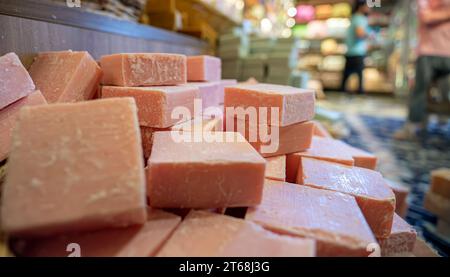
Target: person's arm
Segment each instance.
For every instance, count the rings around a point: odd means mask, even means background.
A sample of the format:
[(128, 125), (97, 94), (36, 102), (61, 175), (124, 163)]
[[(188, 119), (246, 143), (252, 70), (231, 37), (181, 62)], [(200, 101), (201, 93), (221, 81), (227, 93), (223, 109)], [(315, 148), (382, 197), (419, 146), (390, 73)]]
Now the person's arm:
[(450, 6), (446, 6), (436, 10), (429, 9), (429, 8), (421, 10), (419, 15), (421, 19), (425, 24), (430, 25), (442, 23), (448, 21), (450, 21)]

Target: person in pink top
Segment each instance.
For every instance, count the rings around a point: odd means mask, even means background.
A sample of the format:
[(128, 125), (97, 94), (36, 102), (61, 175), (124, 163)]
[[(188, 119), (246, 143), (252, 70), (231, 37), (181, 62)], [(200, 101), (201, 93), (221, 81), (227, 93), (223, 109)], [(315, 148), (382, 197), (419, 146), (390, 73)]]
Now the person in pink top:
[(394, 138), (399, 139), (410, 139), (415, 137), (418, 131), (426, 128), (427, 108), (427, 93), (431, 83), (436, 77), (450, 74), (450, 0), (418, 0), (418, 13), (419, 25), (418, 30), (419, 34), (418, 57), (416, 64), (416, 73), (415, 86), (410, 96), (408, 121), (402, 128), (394, 134)]

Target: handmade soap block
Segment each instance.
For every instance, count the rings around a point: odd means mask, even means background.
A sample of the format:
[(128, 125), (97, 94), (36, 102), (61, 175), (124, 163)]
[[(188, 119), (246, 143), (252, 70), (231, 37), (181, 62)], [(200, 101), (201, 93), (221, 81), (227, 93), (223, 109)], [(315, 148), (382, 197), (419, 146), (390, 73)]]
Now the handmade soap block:
[(431, 190), (432, 192), (448, 199), (450, 199), (450, 169), (448, 168), (442, 168), (431, 172)]
[(267, 179), (270, 179), (280, 181), (285, 181), (286, 179), (286, 157), (287, 156), (283, 155), (282, 156), (278, 156), (266, 158), (267, 163), (266, 166), (266, 171), (265, 175)]
[(104, 56), (101, 57), (100, 64), (103, 70), (102, 84), (127, 87), (146, 86), (176, 85), (186, 83), (186, 56), (175, 54), (153, 53), (123, 53)]
[(315, 120), (313, 121), (314, 125), (314, 136), (322, 137), (327, 138), (334, 138), (331, 135), (323, 125), (318, 121)]
[(390, 180), (386, 179), (385, 178), (386, 182), (393, 191), (396, 199), (396, 208), (395, 212), (402, 217), (406, 216), (407, 211), (408, 207), (407, 198), (411, 190), (410, 188)]
[(142, 126), (160, 128), (167, 128), (179, 122), (183, 118), (178, 118), (179, 115), (172, 117), (173, 110), (178, 107), (184, 107), (189, 114), (190, 118), (187, 118), (183, 121), (191, 119), (194, 115), (194, 100), (198, 94), (198, 90), (196, 87), (186, 86), (173, 86), (151, 87), (124, 87), (104, 86), (102, 89), (102, 98), (125, 97), (131, 97), (135, 98), (138, 111), (139, 124)]
[(68, 245), (72, 243), (77, 243), (80, 247), (80, 257), (144, 257), (155, 256), (162, 246), (170, 236), (181, 221), (181, 217), (173, 214), (158, 210), (150, 210), (147, 220), (143, 225), (139, 225), (122, 228), (109, 229), (75, 234), (68, 234), (47, 238), (21, 241), (23, 250), (17, 254), (21, 256), (30, 257), (67, 257), (71, 252), (66, 251)]
[(152, 153), (148, 161), (147, 174), (147, 191), (151, 207), (166, 208), (209, 208), (242, 207), (257, 205), (261, 200), (265, 169), (265, 161), (238, 133), (214, 132), (214, 139), (196, 142), (193, 136), (194, 132), (158, 132), (154, 134)]
[(48, 103), (59, 103), (83, 101), (91, 99), (94, 97), (101, 79), (102, 72), (96, 61), (92, 58), (88, 52), (84, 51), (78, 52), (69, 50), (70, 51), (48, 52), (39, 53), (36, 58), (30, 69), (30, 74), (38, 89), (42, 92)]
[(377, 157), (373, 154), (363, 150), (351, 146), (347, 144), (343, 143), (347, 146), (347, 153), (353, 157), (355, 166), (369, 169), (374, 170), (376, 169), (377, 165)]
[(247, 209), (246, 219), (257, 223), (272, 231), (283, 234), (308, 238), (316, 240), (317, 256), (367, 256), (371, 253), (366, 250), (368, 245), (376, 241), (354, 197), (336, 192), (311, 188), (310, 187), (268, 180), (264, 186), (263, 199), (259, 206)]
[(160, 251), (158, 256), (163, 257), (289, 257), (311, 257), (315, 256), (315, 242), (310, 239), (304, 239), (278, 235), (264, 229), (260, 226), (251, 222), (223, 215), (200, 211), (191, 211), (173, 235)]
[(31, 106), (45, 104), (47, 103), (45, 99), (42, 95), (40, 91), (36, 91), (25, 97), (24, 97), (10, 105), (0, 111), (0, 162), (7, 158), (11, 146), (13, 129), (16, 123), (17, 117), (21, 108), (27, 106)]
[[(287, 86), (264, 84), (252, 84), (250, 85), (243, 85), (229, 86), (225, 88), (225, 96), (224, 105), (227, 113), (226, 118), (236, 116), (228, 114), (227, 107), (255, 108), (260, 116), (261, 114), (258, 108), (267, 107), (267, 124), (281, 126), (286, 126), (310, 120), (314, 117), (314, 112), (315, 96), (313, 91), (300, 89)], [(278, 117), (272, 122), (272, 108), (278, 109)]]
[(235, 118), (234, 117), (234, 126), (230, 126), (229, 121), (233, 121), (233, 119), (226, 118), (225, 127), (227, 131), (235, 131), (241, 133), (252, 146), (264, 157), (270, 157), (288, 154), (306, 150), (311, 146), (313, 129), (313, 124), (310, 122), (299, 123), (283, 127), (266, 125), (264, 124), (251, 124), (250, 121), (246, 121)]
[(187, 80), (190, 81), (209, 81), (207, 82), (220, 81), (221, 79), (221, 61), (219, 58), (211, 56), (204, 55), (202, 56), (187, 56)]
[(24, 97), (34, 92), (35, 88), (33, 81), (27, 71), (22, 64), (18, 56), (14, 53), (9, 53), (3, 56), (0, 56), (0, 110), (23, 97)]
[(352, 167), (330, 162), (323, 161), (315, 159), (302, 157), (297, 179), (298, 184), (345, 193), (354, 196), (357, 201), (359, 206), (374, 234), (378, 238), (387, 238), (390, 234), (395, 208), (395, 195), (379, 172), (357, 167)]
[(417, 235), (413, 227), (411, 226), (399, 216), (395, 213), (394, 217), (391, 233), (388, 237), (384, 239), (380, 239), (379, 242), (381, 249), (381, 256), (394, 256), (406, 253), (412, 253), (414, 249), (415, 244)]
[(3, 188), (3, 201), (1, 209), (2, 227), (5, 232), (17, 237), (47, 236), (65, 232), (90, 231), (110, 227), (123, 227), (134, 224), (141, 224), (145, 222), (146, 213), (145, 184), (141, 144), (139, 133), (135, 101), (131, 98), (112, 99), (83, 102), (35, 106), (22, 108), (13, 136), (13, 144), (8, 163), (8, 172)]
[(199, 93), (197, 97), (198, 98), (202, 100), (202, 110), (204, 111), (206, 108), (211, 107), (216, 107), (220, 106), (219, 95), (218, 96), (220, 88), (220, 87), (218, 82), (190, 82), (186, 84), (186, 86), (195, 87), (199, 90)]

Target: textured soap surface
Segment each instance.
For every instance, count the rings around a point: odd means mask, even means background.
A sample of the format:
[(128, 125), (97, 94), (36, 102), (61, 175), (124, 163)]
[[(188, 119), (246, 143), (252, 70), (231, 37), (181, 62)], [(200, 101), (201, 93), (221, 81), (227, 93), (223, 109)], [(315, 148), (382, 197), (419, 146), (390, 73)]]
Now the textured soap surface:
[(125, 97), (132, 97), (135, 99), (138, 111), (139, 124), (142, 126), (158, 128), (167, 128), (172, 126), (179, 122), (182, 119), (177, 117), (172, 117), (173, 109), (182, 107), (188, 111), (191, 118), (186, 118), (187, 121), (194, 116), (194, 100), (199, 93), (197, 87), (189, 86), (172, 86), (150, 87), (124, 87), (104, 86), (102, 89), (102, 98)]
[[(244, 108), (253, 107), (257, 109), (264, 107), (269, 108), (267, 112), (267, 124), (281, 126), (286, 126), (310, 120), (314, 117), (314, 112), (315, 96), (313, 91), (305, 90), (287, 86), (264, 84), (241, 84), (243, 85), (229, 86), (225, 88), (225, 97), (224, 104), (225, 108), (230, 107), (242, 107)], [(278, 109), (278, 118), (272, 121), (272, 108)], [(228, 114), (225, 116), (228, 118)]]
[(270, 179), (280, 181), (285, 181), (286, 179), (286, 155), (281, 155), (283, 156), (278, 156), (266, 158), (267, 163), (266, 166), (266, 171), (265, 175), (267, 179)]
[(18, 56), (14, 53), (9, 53), (0, 57), (0, 109), (2, 109), (21, 98), (26, 96), (34, 92), (35, 86), (29, 74), (22, 64)]
[(187, 75), (186, 56), (176, 54), (154, 53), (123, 53), (104, 56), (101, 57), (100, 64), (103, 70), (102, 85), (126, 86), (124, 87), (175, 85), (186, 83)]
[(221, 61), (219, 58), (210, 56), (202, 55), (204, 56), (187, 56), (187, 81), (207, 81), (211, 82), (216, 81), (220, 81), (221, 77)]
[(47, 52), (39, 53), (30, 68), (30, 74), (38, 89), (42, 92), (48, 103), (68, 103), (89, 100), (94, 98), (101, 78), (102, 72), (96, 61), (92, 58), (88, 52), (84, 51), (73, 51), (69, 50), (67, 51)]
[(80, 257), (146, 257), (155, 256), (165, 242), (170, 236), (181, 221), (181, 217), (176, 215), (159, 210), (151, 210), (148, 215), (147, 220), (143, 225), (139, 225), (122, 228), (109, 229), (75, 234), (68, 234), (47, 238), (21, 241), (21, 249), (19, 256), (32, 257), (66, 257), (73, 252), (66, 251), (69, 244), (76, 243), (80, 246)]
[(381, 238), (389, 237), (395, 210), (395, 195), (382, 176), (379, 172), (357, 167), (352, 167), (330, 162), (323, 161), (315, 159), (302, 157), (300, 168), (297, 178), (297, 183), (300, 184), (322, 189), (331, 190), (344, 193), (355, 196), (356, 199), (368, 223), (376, 237)]
[(42, 95), (40, 91), (36, 91), (25, 97), (24, 97), (10, 105), (1, 110), (0, 111), (0, 161), (4, 160), (8, 155), (11, 146), (13, 129), (16, 123), (17, 117), (21, 108), (27, 106), (31, 106), (45, 104), (47, 103), (45, 99)]
[[(242, 207), (257, 205), (261, 201), (266, 161), (237, 133), (219, 132), (213, 132), (222, 142), (214, 141), (208, 142), (204, 140), (195, 143), (195, 132), (173, 132), (158, 132), (154, 134), (152, 153), (148, 161), (147, 172), (147, 190), (150, 206), (162, 208), (209, 208)], [(173, 137), (185, 133), (191, 141), (176, 141)]]
[(13, 144), (8, 163), (8, 172), (2, 191), (3, 201), (1, 209), (2, 227), (6, 233), (17, 236), (43, 236), (66, 232), (87, 231), (110, 227), (123, 227), (134, 224), (141, 224), (145, 222), (145, 178), (135, 102), (132, 98), (118, 98), (92, 101), (78, 103), (45, 105), (22, 108), (13, 137)]
[(267, 180), (265, 184), (262, 203), (258, 206), (248, 209), (246, 219), (260, 224), (269, 229), (279, 233), (315, 239), (317, 243), (317, 256), (367, 256), (371, 254), (366, 251), (368, 245), (376, 241), (353, 196), (340, 193), (287, 183)]
[(406, 253), (411, 253), (413, 252), (417, 236), (417, 234), (413, 227), (403, 220), (399, 215), (395, 214), (394, 216), (391, 233), (388, 237), (384, 239), (380, 239), (379, 242), (381, 249), (381, 256), (393, 256)]
[(162, 257), (274, 257), (311, 257), (315, 256), (315, 242), (310, 239), (304, 239), (274, 234), (251, 222), (223, 215), (200, 211), (192, 211), (185, 219), (169, 240), (164, 246), (158, 255)]

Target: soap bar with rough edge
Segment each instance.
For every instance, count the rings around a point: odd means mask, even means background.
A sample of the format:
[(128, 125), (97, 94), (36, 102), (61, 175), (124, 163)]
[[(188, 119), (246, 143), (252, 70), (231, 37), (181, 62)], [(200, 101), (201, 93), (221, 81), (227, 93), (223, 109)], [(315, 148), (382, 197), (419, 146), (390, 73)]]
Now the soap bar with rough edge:
[(284, 155), (280, 156), (270, 157), (266, 158), (267, 163), (266, 166), (266, 171), (265, 175), (267, 179), (270, 179), (280, 181), (286, 181), (286, 155)]
[(32, 106), (36, 105), (47, 104), (47, 103), (40, 91), (36, 91), (31, 94), (25, 97), (24, 97), (3, 109), (0, 110), (0, 161), (6, 159), (9, 153), (12, 141), (12, 134), (16, 121), (18, 115), (21, 108), (27, 106)]
[(410, 225), (399, 216), (395, 213), (394, 217), (391, 233), (388, 237), (384, 239), (380, 239), (379, 242), (381, 249), (381, 256), (391, 256), (402, 255), (405, 253), (412, 253), (415, 245), (417, 234), (413, 227)]
[(314, 239), (317, 244), (317, 256), (368, 256), (367, 247), (376, 241), (354, 197), (346, 194), (287, 183), (267, 180), (264, 188), (262, 204), (247, 210), (246, 219), (257, 223), (277, 233)]
[(102, 84), (127, 87), (146, 86), (177, 85), (186, 83), (187, 75), (186, 56), (177, 54), (153, 53), (120, 53), (101, 57), (100, 63), (103, 73)]
[(135, 98), (136, 103), (138, 110), (138, 117), (140, 126), (159, 128), (167, 128), (172, 126), (179, 122), (183, 119), (177, 118), (179, 115), (172, 116), (173, 109), (182, 107), (185, 110), (189, 112), (190, 118), (185, 118), (188, 120), (195, 116), (194, 112), (194, 100), (198, 94), (198, 88), (190, 86), (172, 86), (150, 87), (124, 87), (104, 86), (102, 89), (102, 98), (125, 97), (131, 97)]
[[(239, 85), (225, 87), (225, 98), (224, 103), (226, 114), (226, 118), (235, 116), (228, 114), (227, 107), (241, 107), (245, 109), (250, 108), (256, 108), (258, 115), (262, 116), (261, 108), (267, 108), (267, 118), (265, 123), (270, 125), (285, 126), (310, 120), (314, 117), (315, 111), (315, 95), (313, 91), (286, 86), (266, 84), (243, 84)], [(272, 121), (272, 108), (278, 109), (278, 117)], [(258, 122), (262, 122), (260, 119)]]
[(109, 229), (90, 232), (66, 234), (53, 237), (30, 240), (24, 240), (20, 241), (21, 245), (23, 249), (18, 254), (24, 257), (66, 257), (72, 253), (67, 251), (67, 246), (74, 242), (80, 246), (80, 257), (148, 257), (155, 256), (174, 231), (181, 221), (181, 217), (176, 215), (159, 210), (151, 210), (148, 215), (147, 220), (143, 225), (139, 225), (122, 228)]
[(302, 185), (349, 194), (355, 197), (366, 219), (374, 234), (378, 238), (385, 238), (390, 235), (395, 209), (395, 195), (380, 173), (375, 171), (363, 168), (347, 166), (335, 163), (309, 158), (302, 157), (299, 172), (297, 178), (297, 183)]
[(37, 87), (42, 93), (49, 104), (54, 103), (67, 103), (90, 100), (95, 97), (100, 81), (102, 75), (102, 71), (97, 63), (87, 51), (69, 51), (45, 52), (39, 53), (30, 68), (30, 74)]
[(200, 211), (191, 211), (161, 250), (158, 255), (160, 257), (311, 257), (315, 256), (315, 244), (314, 240), (280, 235), (270, 232), (251, 222), (223, 215)]
[(1, 214), (3, 231), (12, 236), (23, 237), (48, 236), (67, 232), (90, 231), (111, 227), (121, 227), (145, 223), (146, 214), (145, 178), (136, 106), (133, 98), (117, 98), (104, 100), (23, 107), (19, 114), (17, 124), (13, 134), (13, 143), (8, 162), (8, 173), (3, 184)]
[(211, 56), (204, 55), (200, 56), (187, 56), (187, 79), (189, 82), (202, 81), (206, 81), (211, 82), (216, 81), (220, 81), (221, 77), (221, 62), (220, 58), (215, 57)]
[(27, 96), (35, 91), (35, 86), (29, 74), (22, 64), (18, 56), (14, 53), (9, 53), (0, 57), (0, 110), (23, 97)]
[(245, 140), (239, 133), (213, 132), (213, 139), (196, 141), (195, 132), (186, 132), (172, 131), (170, 132), (158, 132), (154, 134), (152, 153), (148, 161), (147, 171), (147, 190), (150, 206), (157, 208), (214, 208), (254, 206), (260, 203), (264, 178), (266, 162)]

